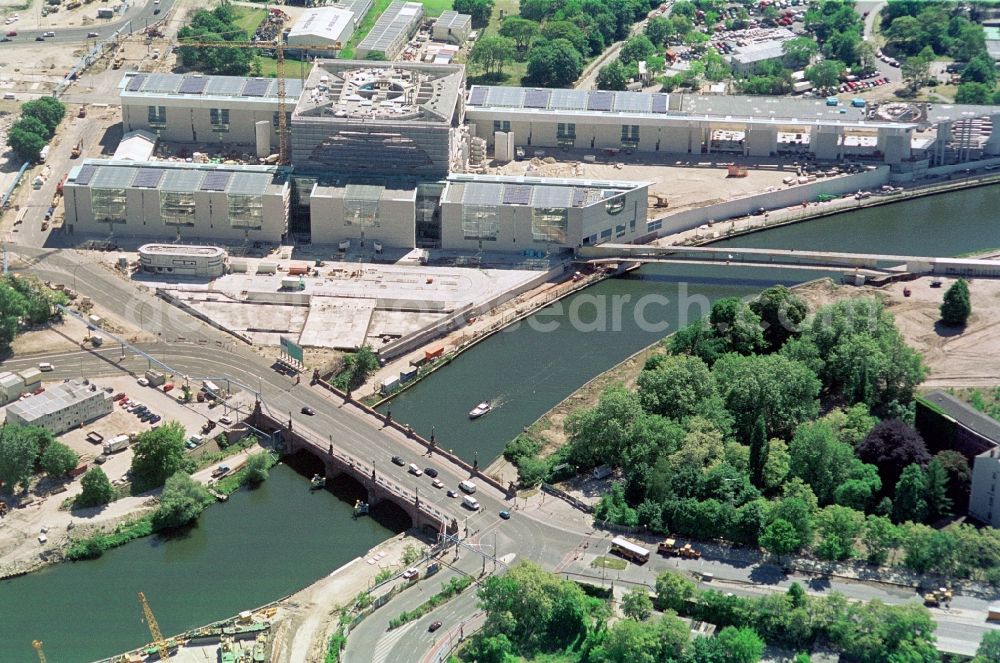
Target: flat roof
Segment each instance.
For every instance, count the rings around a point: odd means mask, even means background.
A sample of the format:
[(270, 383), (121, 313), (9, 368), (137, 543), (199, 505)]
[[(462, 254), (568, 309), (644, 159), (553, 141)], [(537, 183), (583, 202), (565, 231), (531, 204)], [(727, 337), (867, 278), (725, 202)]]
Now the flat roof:
[(208, 256), (219, 256), (224, 254), (224, 250), (218, 247), (199, 245), (189, 245), (155, 244), (151, 243), (140, 246), (138, 250), (139, 254), (187, 255)]
[(441, 13), (436, 22), (434, 27), (439, 27), (455, 29), (471, 29), (472, 16), (467, 14), (463, 14), (453, 10), (449, 10)]
[(348, 9), (334, 5), (307, 9), (295, 22), (287, 35), (288, 39), (299, 37), (308, 37), (333, 41), (340, 40), (345, 30), (351, 27), (356, 22), (353, 12)]
[(34, 421), (44, 416), (55, 413), (73, 404), (87, 399), (97, 395), (110, 398), (108, 393), (96, 387), (92, 390), (93, 384), (86, 385), (81, 382), (73, 380), (54, 385), (43, 392), (12, 404), (8, 409), (8, 414), (14, 414), (26, 421)]
[(9, 387), (23, 384), (23, 380), (19, 376), (9, 372), (0, 373), (0, 386)]
[(951, 417), (964, 426), (988, 439), (996, 445), (1000, 445), (1000, 422), (980, 412), (964, 402), (945, 392), (936, 390), (922, 396), (925, 400), (929, 401), (938, 407)]
[(401, 38), (406, 39), (410, 30), (422, 19), (424, 12), (423, 4), (416, 2), (404, 2), (400, 0), (395, 0), (386, 9), (377, 20), (371, 30), (357, 46), (359, 50), (384, 52), (391, 47)]
[(300, 117), (318, 117), (345, 120), (383, 121), (398, 124), (402, 122), (425, 121), (450, 125), (464, 87), (464, 69), (461, 65), (402, 62), (389, 62), (318, 59), (306, 81), (304, 91), (295, 108), (294, 115)]
[(537, 208), (558, 208), (587, 207), (649, 184), (644, 182), (606, 181), (553, 178), (457, 174), (448, 176), (448, 185), (442, 197), (448, 202), (475, 205), (521, 205)]
[[(257, 78), (234, 76), (208, 76), (196, 74), (148, 73), (126, 72), (119, 84), (120, 98), (176, 97), (181, 98), (231, 99), (246, 101), (278, 101), (278, 81), (274, 78)], [(302, 86), (301, 81), (291, 76), (286, 78), (286, 99), (294, 100), (301, 94)]]
[(783, 56), (783, 46), (784, 40), (770, 40), (764, 42), (756, 43), (741, 47), (737, 47), (731, 57), (731, 60), (742, 63), (750, 63), (764, 61), (779, 58)]
[(284, 184), (275, 181), (277, 166), (202, 164), (159, 161), (145, 162), (87, 159), (84, 163), (71, 169), (66, 180), (66, 185), (86, 186), (97, 188), (140, 188), (176, 192), (192, 192), (201, 191), (245, 195), (261, 195), (272, 192), (269, 188), (273, 186), (280, 188)]

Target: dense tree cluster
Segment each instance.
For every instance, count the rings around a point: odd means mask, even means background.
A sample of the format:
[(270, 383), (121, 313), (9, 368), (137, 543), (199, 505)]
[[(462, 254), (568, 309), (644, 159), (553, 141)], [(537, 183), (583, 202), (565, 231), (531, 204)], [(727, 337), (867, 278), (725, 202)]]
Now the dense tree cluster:
[(160, 530), (181, 527), (194, 521), (207, 506), (215, 500), (206, 487), (193, 479), (186, 473), (179, 471), (166, 480), (158, 507), (151, 517), (154, 530)]
[[(49, 430), (36, 426), (23, 426), (10, 424), (0, 427), (0, 492), (12, 494), (20, 488), (26, 490), (39, 465), (39, 461), (52, 445), (57, 444)], [(53, 469), (59, 471), (59, 475), (65, 474), (62, 462), (53, 463)], [(76, 466), (75, 454), (74, 461), (70, 469)]]
[(0, 353), (6, 352), (23, 324), (32, 325), (42, 324), (59, 315), (56, 308), (56, 304), (64, 304), (68, 301), (64, 293), (58, 292), (46, 287), (39, 280), (32, 278), (9, 275), (0, 280)]
[(194, 461), (185, 454), (185, 428), (178, 422), (172, 421), (160, 426), (159, 428), (141, 433), (133, 443), (134, 454), (131, 465), (132, 492), (136, 494), (165, 485), (167, 479), (180, 472), (189, 472), (193, 470)]
[(39, 160), (41, 150), (49, 143), (65, 114), (65, 106), (56, 97), (44, 97), (31, 101), (21, 104), (21, 116), (11, 127), (8, 133), (7, 143), (17, 154), (19, 158), (32, 162)]
[[(226, 1), (210, 10), (200, 9), (195, 12), (189, 23), (178, 31), (178, 38), (181, 43), (185, 41), (215, 43), (248, 41), (249, 36), (237, 21), (238, 16), (235, 8)], [(184, 66), (204, 73), (239, 76), (251, 73), (255, 58), (255, 51), (233, 47), (199, 47), (182, 45), (178, 50), (179, 59)]]
[(964, 326), (972, 312), (971, 300), (967, 282), (963, 279), (958, 279), (946, 292), (940, 309), (941, 319), (944, 324), (951, 326)]

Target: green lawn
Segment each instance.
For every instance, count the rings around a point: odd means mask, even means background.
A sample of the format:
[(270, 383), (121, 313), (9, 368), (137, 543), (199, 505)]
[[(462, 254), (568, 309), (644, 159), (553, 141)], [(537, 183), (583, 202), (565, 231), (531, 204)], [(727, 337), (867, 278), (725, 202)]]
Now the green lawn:
[(595, 568), (599, 568), (603, 567), (607, 569), (618, 570), (625, 570), (628, 566), (627, 562), (621, 559), (612, 557), (599, 556), (592, 561), (591, 566)]
[[(527, 61), (514, 61), (504, 66), (504, 78), (500, 80), (492, 79), (487, 79), (474, 69), (467, 72), (468, 84), (474, 84), (520, 86), (526, 73)], [(501, 11), (504, 16), (515, 16), (519, 14), (519, 0), (495, 0), (492, 14), (489, 23), (481, 32), (483, 36), (494, 35), (498, 34), (501, 21)], [(467, 56), (467, 51), (462, 51), (456, 61), (465, 63)]]
[(453, 0), (420, 0), (424, 6), (427, 15), (433, 17), (439, 16), (444, 11), (452, 9), (453, 4)]
[(235, 23), (246, 32), (248, 37), (252, 37), (257, 28), (267, 15), (265, 9), (258, 9), (240, 6), (233, 7), (237, 16)]

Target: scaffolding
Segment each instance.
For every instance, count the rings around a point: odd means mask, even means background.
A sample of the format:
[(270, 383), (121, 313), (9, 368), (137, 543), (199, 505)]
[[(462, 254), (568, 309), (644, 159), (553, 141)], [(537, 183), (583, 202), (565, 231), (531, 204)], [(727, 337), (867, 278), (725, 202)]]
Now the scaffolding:
[(349, 226), (358, 226), (364, 228), (378, 227), (380, 223), (379, 214), (379, 202), (386, 187), (376, 185), (354, 184), (347, 184), (345, 188), (344, 201), (344, 216), (345, 224)]
[(228, 198), (228, 216), (230, 224), (233, 228), (253, 229), (258, 230), (262, 228), (264, 215), (263, 196), (259, 195), (251, 195), (231, 194)]
[(114, 223), (126, 223), (126, 190), (122, 188), (91, 188), (91, 201), (93, 217), (99, 221)]

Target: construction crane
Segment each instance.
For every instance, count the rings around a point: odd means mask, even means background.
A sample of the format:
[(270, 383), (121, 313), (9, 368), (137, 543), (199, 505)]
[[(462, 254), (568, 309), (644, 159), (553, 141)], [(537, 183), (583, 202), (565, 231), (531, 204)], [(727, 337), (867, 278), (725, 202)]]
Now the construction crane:
[(43, 645), (42, 641), (38, 640), (34, 640), (32, 645), (36, 651), (40, 663), (48, 663), (44, 653), (43, 649)]
[(204, 48), (232, 48), (262, 50), (271, 50), (275, 51), (276, 67), (276, 78), (278, 82), (277, 96), (279, 105), (278, 118), (279, 164), (286, 165), (290, 162), (288, 142), (288, 131), (286, 89), (285, 64), (284, 52), (286, 48), (296, 51), (325, 51), (340, 50), (342, 45), (340, 41), (328, 44), (286, 44), (280, 41), (270, 43), (266, 42), (236, 41), (214, 42), (197, 42), (184, 40), (177, 43), (180, 48), (186, 46)]
[(153, 639), (153, 647), (157, 649), (161, 660), (165, 660), (169, 658), (170, 654), (169, 649), (169, 644), (163, 637), (157, 622), (143, 592), (139, 592), (138, 597), (140, 601), (146, 622)]

